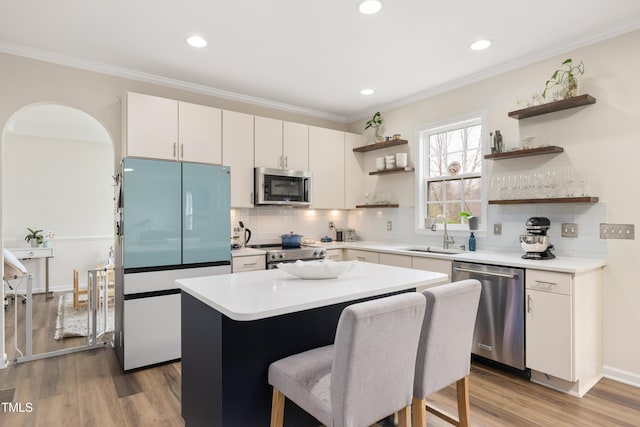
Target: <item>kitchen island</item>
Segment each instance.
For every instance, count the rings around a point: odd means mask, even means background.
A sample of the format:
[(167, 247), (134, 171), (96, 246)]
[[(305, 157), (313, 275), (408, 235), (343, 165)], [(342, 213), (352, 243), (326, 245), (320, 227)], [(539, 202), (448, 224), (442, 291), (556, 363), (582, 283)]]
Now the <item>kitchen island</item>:
[[(344, 307), (356, 302), (413, 290), (417, 287), (434, 286), (446, 282), (449, 278), (445, 274), (367, 263), (358, 263), (354, 269), (337, 279), (315, 280), (302, 280), (276, 269), (187, 279), (176, 281), (182, 291), (182, 416), (187, 426), (269, 426), (272, 387), (267, 382), (268, 365), (274, 361), (292, 354), (333, 343), (338, 319)], [(287, 400), (285, 426), (318, 426), (319, 422)]]

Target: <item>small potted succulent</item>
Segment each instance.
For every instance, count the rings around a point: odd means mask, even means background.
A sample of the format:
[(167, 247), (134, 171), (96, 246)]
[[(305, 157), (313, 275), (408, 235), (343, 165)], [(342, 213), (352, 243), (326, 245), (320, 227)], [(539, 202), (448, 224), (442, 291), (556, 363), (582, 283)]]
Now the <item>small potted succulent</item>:
[(382, 134), (383, 130), (383, 120), (380, 112), (376, 112), (371, 119), (366, 122), (364, 130), (371, 128), (375, 128), (375, 142), (381, 142), (385, 139)]
[(44, 238), (44, 237), (42, 233), (43, 230), (36, 230), (29, 228), (26, 229), (30, 232), (25, 237), (25, 241), (31, 244), (32, 247), (37, 247), (43, 242)]
[(557, 85), (562, 84), (566, 77), (566, 85), (564, 89), (564, 97), (567, 98), (572, 97), (577, 95), (577, 79), (575, 78), (576, 74), (584, 75), (584, 65), (582, 61), (577, 65), (573, 65), (573, 59), (569, 58), (563, 61), (561, 65), (567, 67), (555, 70), (550, 79), (546, 81), (544, 90), (542, 94), (542, 98), (546, 98), (547, 90)]

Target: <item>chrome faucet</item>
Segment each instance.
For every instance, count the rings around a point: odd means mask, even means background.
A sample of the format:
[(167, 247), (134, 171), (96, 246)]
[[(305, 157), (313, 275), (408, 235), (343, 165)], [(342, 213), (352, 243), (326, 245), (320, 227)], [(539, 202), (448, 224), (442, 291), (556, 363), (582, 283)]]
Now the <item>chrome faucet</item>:
[(443, 244), (443, 248), (445, 249), (449, 249), (449, 245), (455, 243), (454, 238), (449, 236), (448, 234), (447, 221), (445, 216), (441, 214), (440, 214), (435, 217), (435, 218), (431, 228), (432, 231), (436, 231), (437, 229), (436, 227), (438, 219), (442, 219), (443, 225), (444, 225)]

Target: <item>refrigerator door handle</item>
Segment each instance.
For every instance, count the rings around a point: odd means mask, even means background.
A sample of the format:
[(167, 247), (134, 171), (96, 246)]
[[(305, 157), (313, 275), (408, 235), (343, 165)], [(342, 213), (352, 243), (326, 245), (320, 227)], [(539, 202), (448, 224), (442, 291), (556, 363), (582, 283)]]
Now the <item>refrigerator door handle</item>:
[(177, 152), (176, 154), (177, 143), (174, 142), (173, 147), (173, 158), (176, 158), (176, 156)]

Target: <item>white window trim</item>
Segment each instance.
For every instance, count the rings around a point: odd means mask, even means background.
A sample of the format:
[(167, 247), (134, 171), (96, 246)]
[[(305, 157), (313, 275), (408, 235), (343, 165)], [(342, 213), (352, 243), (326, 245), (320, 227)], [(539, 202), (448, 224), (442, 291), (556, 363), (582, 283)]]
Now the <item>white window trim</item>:
[[(426, 229), (423, 221), (425, 208), (422, 197), (425, 192), (424, 184), (425, 182), (425, 171), (423, 167), (424, 151), (425, 144), (421, 144), (420, 135), (422, 132), (449, 128), (455, 124), (480, 118), (482, 126), (482, 139), (481, 144), (483, 152), (482, 166), (481, 207), (481, 211), (479, 215), (481, 218), (481, 223), (480, 230), (474, 231), (478, 236), (486, 235), (487, 225), (487, 201), (486, 197), (487, 191), (486, 187), (487, 179), (486, 163), (483, 155), (487, 153), (488, 145), (486, 111), (483, 110), (435, 122), (427, 123), (416, 127), (414, 140), (416, 145), (414, 152), (416, 153), (415, 172), (414, 215), (415, 220), (414, 231), (418, 234), (424, 234), (433, 233), (430, 229)], [(448, 230), (454, 234), (466, 234), (469, 230), (467, 224), (447, 224)], [(444, 226), (438, 221), (437, 227), (438, 235), (444, 231)], [(470, 176), (477, 176), (477, 174), (465, 174), (457, 177)]]

